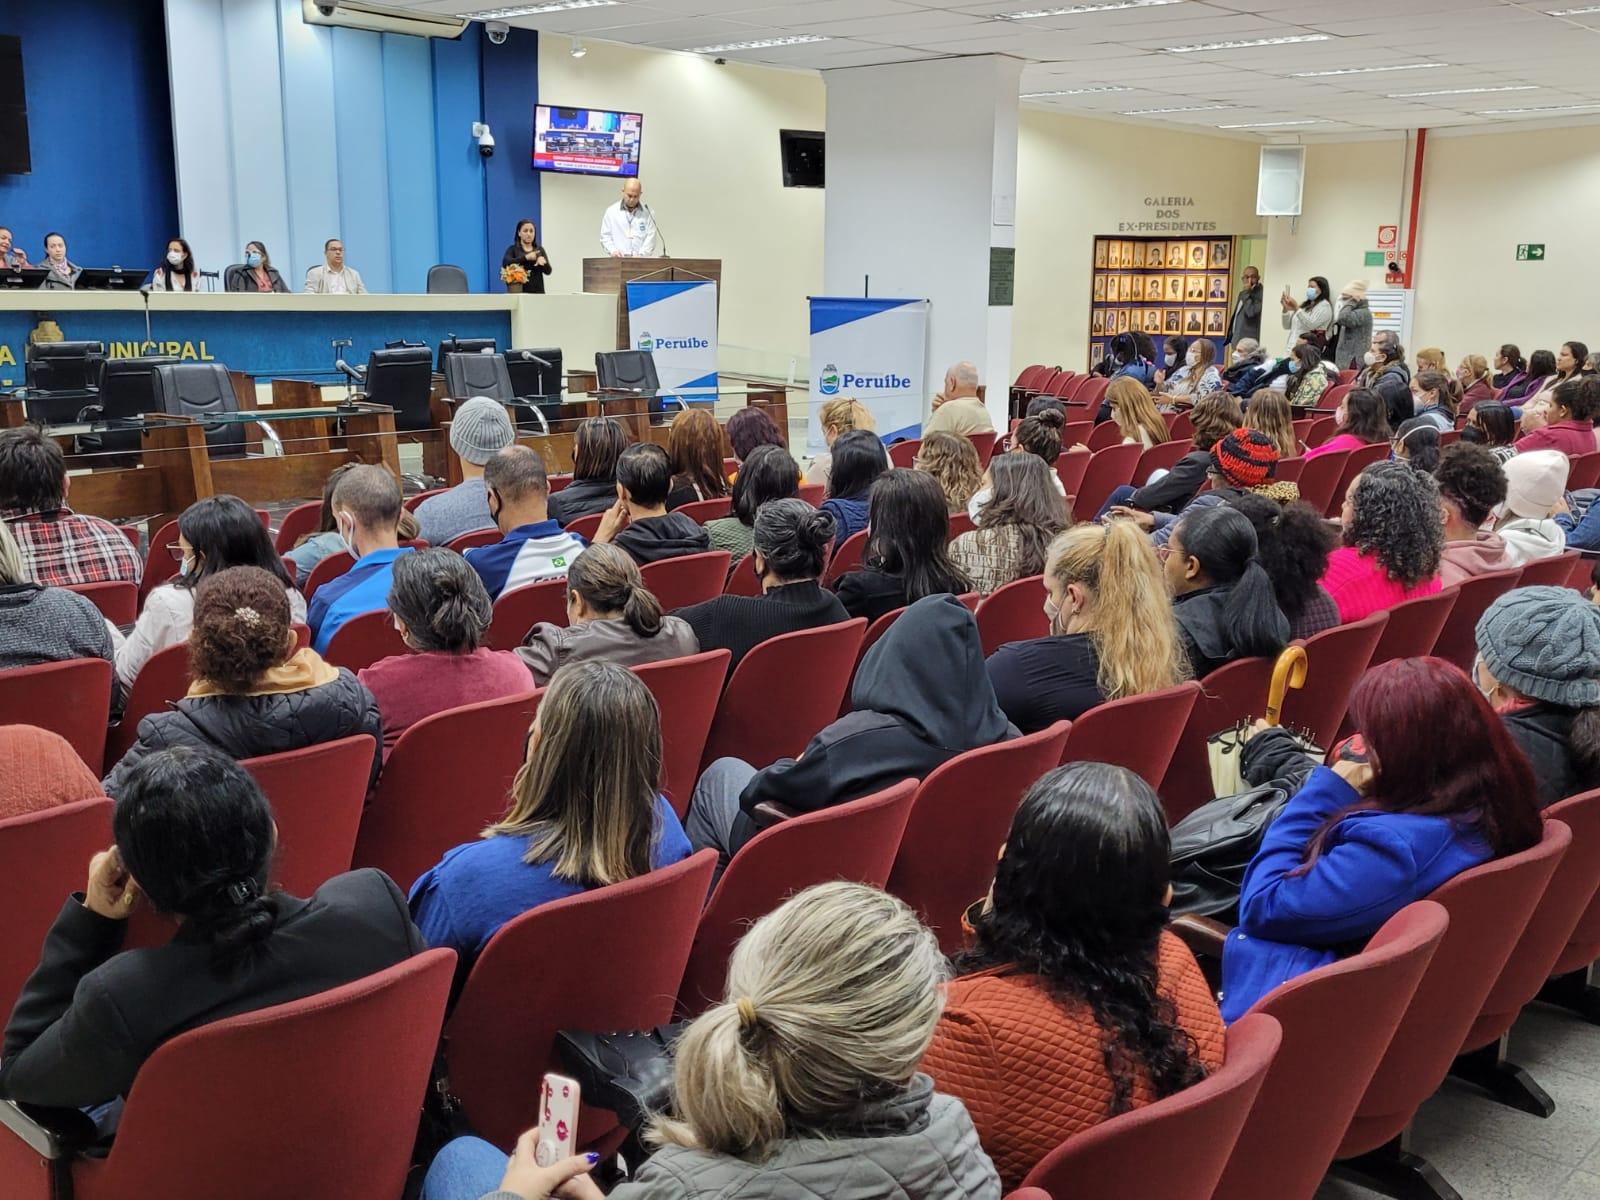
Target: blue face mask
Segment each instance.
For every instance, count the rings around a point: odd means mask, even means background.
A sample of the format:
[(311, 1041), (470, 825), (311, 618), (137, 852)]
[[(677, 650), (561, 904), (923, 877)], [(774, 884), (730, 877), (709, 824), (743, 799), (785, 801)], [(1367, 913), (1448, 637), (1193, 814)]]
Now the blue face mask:
[(186, 557), (179, 563), (179, 575), (185, 577), (189, 576), (192, 572), (192, 560)]
[(262, 261), (262, 256), (258, 253), (248, 253), (245, 259), (245, 264), (251, 268), (256, 268), (260, 266)]
[(1288, 372), (1291, 374), (1297, 374), (1301, 370), (1301, 366), (1298, 360), (1291, 360), (1288, 366)]
[(1317, 301), (1319, 297), (1319, 293), (1316, 288), (1308, 287), (1306, 294), (1306, 300), (1313, 303)]

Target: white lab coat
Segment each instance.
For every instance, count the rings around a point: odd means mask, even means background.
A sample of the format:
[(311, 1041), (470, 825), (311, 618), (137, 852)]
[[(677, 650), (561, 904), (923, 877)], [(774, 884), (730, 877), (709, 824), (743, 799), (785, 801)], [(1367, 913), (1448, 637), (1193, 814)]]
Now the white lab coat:
[(604, 211), (600, 232), (600, 239), (607, 254), (621, 253), (624, 257), (655, 257), (658, 253), (658, 235), (654, 219), (643, 204), (631, 212), (624, 209), (622, 202), (618, 201)]

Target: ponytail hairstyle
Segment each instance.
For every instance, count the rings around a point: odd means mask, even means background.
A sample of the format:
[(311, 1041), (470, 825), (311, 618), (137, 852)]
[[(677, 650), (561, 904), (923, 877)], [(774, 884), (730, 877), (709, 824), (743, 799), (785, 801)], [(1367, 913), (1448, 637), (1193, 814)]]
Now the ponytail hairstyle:
[(574, 559), (568, 569), (567, 586), (569, 595), (576, 592), (595, 613), (619, 614), (637, 637), (654, 638), (662, 629), (662, 611), (658, 599), (646, 588), (639, 569), (630, 555), (615, 545), (601, 543), (590, 546)]
[(1510, 343), (1502, 345), (1499, 349), (1500, 356), (1509, 363), (1513, 371), (1525, 371), (1527, 363), (1518, 346)]
[[(1042, 459), (1053, 469), (1057, 459), (1062, 450), (1062, 437), (1065, 421), (1064, 411), (1051, 407), (1023, 419), (1018, 425), (1012, 436), (1012, 442), (1015, 450), (1030, 453)], [(1135, 380), (1127, 379), (1135, 386), (1139, 386)], [(1113, 382), (1113, 386), (1125, 380), (1120, 379)]]
[(1085, 630), (1099, 657), (1098, 686), (1106, 701), (1137, 695), (1172, 686), (1191, 675), (1159, 560), (1150, 539), (1131, 522), (1119, 519), (1104, 524), (1082, 523), (1063, 532), (1051, 543), (1044, 571), (1064, 588), (1076, 582), (1093, 596)]
[(1430, 475), (1434, 474), (1439, 465), (1441, 456), (1440, 433), (1436, 425), (1426, 418), (1412, 418), (1402, 424), (1396, 432), (1395, 458), (1403, 460), (1414, 469)]
[(470, 654), (481, 646), (493, 614), (492, 602), (477, 572), (458, 553), (441, 548), (430, 548), (399, 556), (394, 562), (387, 604), (392, 614), (405, 624), (407, 641), (419, 651)]
[(827, 1128), (867, 1098), (891, 1095), (911, 1082), (932, 1039), (942, 1007), (940, 987), (947, 970), (936, 940), (902, 901), (878, 889), (837, 881), (805, 889), (756, 922), (735, 947), (728, 966), (726, 999), (692, 1022), (674, 1047), (673, 1116), (654, 1119), (650, 1140), (760, 1162), (788, 1135)]
[(1436, 394), (1439, 405), (1454, 416), (1456, 398), (1451, 385), (1456, 382), (1442, 370), (1428, 369), (1418, 373), (1414, 381), (1417, 390)]
[(278, 902), (268, 891), (268, 878), (275, 848), (276, 830), (271, 809), (255, 779), (232, 759), (211, 747), (177, 747), (148, 754), (133, 767), (123, 784), (112, 815), (114, 841), (126, 869), (157, 911), (184, 919), (186, 935), (210, 945), (213, 969), (226, 971), (271, 935), (278, 918)]
[(1169, 544), (1173, 554), (1195, 559), (1207, 582), (1231, 589), (1222, 616), (1230, 644), (1238, 657), (1275, 657), (1289, 641), (1289, 623), (1278, 603), (1272, 581), (1260, 561), (1255, 527), (1245, 515), (1223, 504), (1194, 512), (1179, 523)]
[(1283, 505), (1262, 494), (1245, 492), (1231, 498), (1224, 503), (1246, 516), (1256, 531), (1258, 558), (1270, 578), (1280, 608), (1291, 623), (1296, 622), (1321, 590), (1320, 582), (1338, 538), (1319, 512), (1302, 501)]

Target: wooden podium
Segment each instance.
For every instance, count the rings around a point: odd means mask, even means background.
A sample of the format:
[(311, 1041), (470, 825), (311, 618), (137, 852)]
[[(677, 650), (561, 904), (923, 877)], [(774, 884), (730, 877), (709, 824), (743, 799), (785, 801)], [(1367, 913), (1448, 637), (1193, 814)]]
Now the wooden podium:
[(720, 259), (606, 257), (583, 259), (582, 291), (588, 293), (617, 295), (616, 348), (627, 349), (630, 345), (625, 284), (631, 281), (645, 278), (662, 281), (708, 279), (718, 284), (718, 315), (720, 320)]

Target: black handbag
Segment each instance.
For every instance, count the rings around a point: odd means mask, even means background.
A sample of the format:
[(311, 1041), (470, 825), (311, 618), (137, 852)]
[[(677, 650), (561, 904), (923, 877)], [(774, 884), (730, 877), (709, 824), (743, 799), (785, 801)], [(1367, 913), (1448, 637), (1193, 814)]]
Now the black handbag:
[(1286, 805), (1290, 795), (1280, 787), (1267, 785), (1210, 801), (1184, 817), (1171, 829), (1172, 913), (1211, 917), (1231, 925), (1237, 923), (1237, 908), (1244, 874), (1259, 848), (1268, 827)]

